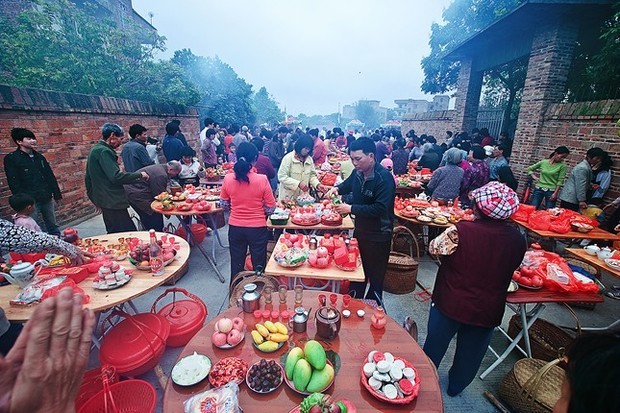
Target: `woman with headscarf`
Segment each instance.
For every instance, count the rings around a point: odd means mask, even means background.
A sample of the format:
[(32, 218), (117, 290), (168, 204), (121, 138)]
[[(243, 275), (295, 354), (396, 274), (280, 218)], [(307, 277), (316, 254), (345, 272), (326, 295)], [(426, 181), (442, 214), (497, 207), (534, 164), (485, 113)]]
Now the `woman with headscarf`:
[(460, 200), (463, 204), (468, 205), (470, 204), (468, 194), (475, 189), (479, 188), (489, 182), (489, 166), (484, 162), (485, 156), (485, 152), (483, 148), (477, 145), (472, 147), (469, 153), (468, 159), (470, 163), (470, 167), (466, 170), (464, 174), (460, 192)]
[(461, 221), (449, 228), (429, 243), (429, 252), (434, 255), (442, 255), (441, 264), (434, 285), (426, 339), (423, 350), (438, 368), (453, 337), (457, 335), (456, 353), (449, 374), (447, 393), (451, 398), (462, 392), (475, 377), (486, 352), (495, 327), (501, 323), (504, 312), (508, 286), (514, 271), (519, 267), (526, 250), (526, 240), (517, 227), (507, 220), (518, 209), (519, 203), (516, 193), (505, 185), (495, 181), (471, 192), (475, 221)]
[(293, 151), (286, 154), (283, 158), (278, 171), (278, 179), (280, 183), (279, 194), (279, 200), (289, 199), (293, 200), (303, 193), (308, 193), (311, 188), (318, 188), (322, 193), (328, 190), (319, 182), (311, 154), (314, 144), (314, 142), (310, 136), (305, 134), (302, 134), (295, 142)]
[(253, 167), (258, 157), (258, 148), (249, 142), (242, 142), (239, 146), (237, 153), (238, 158), (234, 166), (234, 174), (227, 174), (224, 179), (221, 192), (221, 205), (226, 210), (230, 210), (228, 238), (230, 247), (231, 271), (231, 278), (243, 270), (248, 247), (249, 247), (253, 268), (266, 268), (266, 251), (269, 234), (266, 224), (266, 216), (272, 213), (275, 208), (276, 202), (267, 177), (253, 171)]
[(452, 201), (459, 196), (462, 181), (464, 175), (464, 171), (459, 165), (462, 160), (462, 151), (456, 148), (450, 148), (445, 154), (446, 165), (437, 169), (434, 173), (430, 181), (427, 186), (427, 192), (433, 199), (446, 202)]

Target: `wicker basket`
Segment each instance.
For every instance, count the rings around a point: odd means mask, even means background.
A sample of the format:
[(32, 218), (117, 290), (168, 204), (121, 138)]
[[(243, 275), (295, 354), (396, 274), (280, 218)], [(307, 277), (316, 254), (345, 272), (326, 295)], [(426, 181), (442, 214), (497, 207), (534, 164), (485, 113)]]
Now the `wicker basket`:
[(260, 294), (264, 287), (268, 285), (272, 287), (274, 292), (278, 290), (279, 284), (277, 278), (257, 272), (251, 271), (242, 271), (235, 275), (231, 280), (229, 296), (229, 307), (236, 307), (244, 291), (245, 284), (253, 283), (257, 285), (257, 290)]
[[(415, 236), (409, 229), (403, 226), (399, 226), (394, 229), (391, 249), (383, 286), (385, 291), (395, 294), (406, 294), (414, 291), (416, 287), (420, 253), (418, 244)], [(400, 236), (409, 236), (412, 241), (409, 244), (409, 255), (394, 250), (394, 246), (396, 239)], [(416, 250), (416, 255), (413, 259), (413, 244), (415, 244)]]
[(498, 395), (518, 413), (550, 413), (561, 395), (561, 388), (565, 375), (564, 370), (557, 366), (559, 359), (548, 362), (541, 360), (528, 358), (518, 360), (501, 382)]
[[(581, 260), (577, 258), (567, 257), (563, 257), (567, 264), (582, 268), (589, 273), (593, 275), (598, 279), (600, 279), (601, 275), (600, 271), (595, 267), (586, 262)], [(586, 302), (572, 302), (571, 305), (575, 307), (592, 310), (596, 307), (596, 303)]]
[[(532, 354), (533, 358), (545, 361), (551, 361), (557, 358), (564, 350), (568, 348), (574, 339), (574, 337), (562, 328), (544, 319), (538, 318), (532, 325), (528, 331), (529, 335)], [(514, 339), (522, 329), (521, 319), (519, 315), (514, 315), (509, 322), (508, 335)], [(578, 319), (572, 308), (565, 304), (576, 322), (578, 336), (582, 330)], [(519, 343), (520, 348), (526, 348), (522, 338)]]

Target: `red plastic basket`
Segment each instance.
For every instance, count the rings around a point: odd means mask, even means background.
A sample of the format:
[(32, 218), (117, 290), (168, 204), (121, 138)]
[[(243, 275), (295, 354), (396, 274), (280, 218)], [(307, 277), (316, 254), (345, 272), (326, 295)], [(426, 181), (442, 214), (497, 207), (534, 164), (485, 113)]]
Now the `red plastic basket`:
[(148, 382), (141, 380), (127, 380), (110, 385), (104, 384), (104, 389), (87, 401), (77, 413), (154, 413), (157, 399), (155, 388)]
[(76, 399), (75, 410), (79, 412), (81, 408), (87, 401), (98, 393), (103, 390), (103, 378), (105, 374), (110, 384), (115, 383), (119, 381), (119, 377), (114, 368), (110, 367), (100, 367), (102, 368), (97, 368), (87, 371), (84, 375)]
[[(170, 324), (170, 333), (168, 337), (166, 345), (170, 347), (178, 347), (186, 345), (189, 341), (202, 327), (208, 314), (207, 307), (199, 297), (181, 288), (169, 288), (156, 299), (151, 308), (151, 312), (159, 315), (167, 320)], [(173, 302), (165, 306), (157, 312), (157, 303), (169, 293), (173, 293)], [(176, 292), (183, 294), (191, 300), (176, 300)]]

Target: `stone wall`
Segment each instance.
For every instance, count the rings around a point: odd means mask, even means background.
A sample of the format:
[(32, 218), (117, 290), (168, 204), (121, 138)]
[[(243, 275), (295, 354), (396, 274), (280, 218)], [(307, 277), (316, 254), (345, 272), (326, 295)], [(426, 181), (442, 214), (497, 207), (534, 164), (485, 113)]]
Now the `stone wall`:
[[(191, 146), (197, 151), (200, 127), (197, 109), (179, 106), (127, 100), (108, 97), (63, 93), (36, 89), (18, 88), (0, 85), (0, 161), (3, 162), (4, 156), (17, 148), (10, 136), (10, 130), (15, 127), (24, 127), (32, 130), (37, 137), (39, 150), (48, 160), (58, 180), (63, 196), (62, 207), (56, 212), (60, 223), (65, 223), (95, 214), (94, 207), (87, 197), (84, 184), (84, 174), (88, 152), (95, 143), (101, 138), (100, 129), (103, 124), (108, 122), (120, 124), (127, 132), (131, 124), (139, 123), (149, 129), (148, 136), (162, 138), (165, 134), (165, 124), (175, 118), (181, 120), (181, 128)], [(13, 213), (8, 203), (10, 193), (2, 167), (0, 173), (0, 217), (6, 218)]]
[(418, 136), (422, 134), (432, 135), (437, 138), (440, 144), (443, 140), (444, 135), (445, 137), (445, 132), (449, 130), (455, 133), (461, 130), (460, 124), (455, 119), (455, 110), (448, 110), (444, 111), (438, 111), (421, 113), (406, 115), (402, 121), (401, 131), (404, 134), (413, 128)]
[(529, 157), (513, 157), (511, 164), (512, 169), (520, 183), (521, 191), (526, 180), (525, 169), (530, 165), (548, 156), (557, 146), (567, 146), (571, 152), (566, 161), (569, 166), (569, 170), (583, 159), (587, 150), (593, 147), (599, 147), (609, 152), (615, 163), (612, 173), (612, 185), (605, 199), (612, 200), (620, 195), (620, 137), (618, 133), (620, 129), (616, 124), (620, 116), (620, 100), (607, 100), (592, 102), (583, 102), (568, 104), (551, 104), (544, 114), (542, 124), (539, 129), (539, 136), (534, 139), (520, 139), (518, 134), (514, 144), (513, 154), (534, 154)]

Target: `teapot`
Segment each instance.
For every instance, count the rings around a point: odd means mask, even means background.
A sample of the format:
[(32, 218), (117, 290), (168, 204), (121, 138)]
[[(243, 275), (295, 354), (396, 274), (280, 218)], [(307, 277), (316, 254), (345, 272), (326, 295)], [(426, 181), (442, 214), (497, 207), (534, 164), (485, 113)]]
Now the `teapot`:
[(42, 263), (38, 261), (33, 264), (28, 262), (21, 262), (21, 261), (12, 267), (9, 274), (5, 274), (5, 277), (9, 282), (18, 286), (21, 288), (25, 287), (39, 272), (43, 267)]
[(260, 294), (257, 290), (257, 285), (253, 283), (249, 283), (244, 286), (244, 292), (240, 300), (241, 306), (244, 312), (248, 313), (252, 313), (260, 308)]
[(294, 332), (301, 333), (306, 332), (307, 328), (307, 321), (309, 317), (309, 313), (310, 313), (312, 309), (307, 311), (302, 307), (296, 307), (295, 310), (295, 314), (289, 322), (289, 326), (291, 326)]
[(602, 249), (595, 244), (591, 245), (589, 245), (584, 247), (584, 249), (588, 254), (593, 256), (598, 254), (597, 253)]
[(612, 257), (612, 251), (607, 247), (605, 247), (596, 252), (596, 254), (600, 260), (604, 260)]
[(330, 340), (336, 338), (339, 332), (341, 324), (341, 317), (340, 313), (337, 309), (329, 307), (322, 307), (315, 313), (315, 319), (317, 331), (317, 335), (325, 339)]

